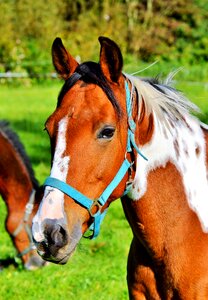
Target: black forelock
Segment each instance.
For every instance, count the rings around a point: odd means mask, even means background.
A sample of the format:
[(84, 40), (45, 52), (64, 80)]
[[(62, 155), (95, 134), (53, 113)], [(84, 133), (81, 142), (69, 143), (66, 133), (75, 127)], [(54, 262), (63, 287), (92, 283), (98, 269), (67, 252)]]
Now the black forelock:
[(59, 94), (57, 106), (59, 106), (64, 96), (70, 89), (78, 80), (81, 80), (88, 84), (88, 83), (92, 83), (98, 85), (105, 93), (112, 104), (118, 115), (119, 116), (123, 115), (122, 114), (121, 108), (108, 82), (103, 74), (99, 64), (94, 62), (86, 62), (81, 64), (76, 68), (76, 69), (74, 73), (66, 80)]

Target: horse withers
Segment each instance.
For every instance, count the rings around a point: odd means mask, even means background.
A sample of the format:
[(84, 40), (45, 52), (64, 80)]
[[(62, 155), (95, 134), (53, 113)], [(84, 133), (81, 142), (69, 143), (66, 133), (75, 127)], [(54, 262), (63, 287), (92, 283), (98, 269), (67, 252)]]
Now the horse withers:
[(50, 177), (46, 179), (44, 196), (38, 211), (33, 220), (33, 236), (39, 253), (44, 259), (61, 264), (66, 263), (84, 234), (90, 227), (93, 239), (99, 232), (99, 227), (107, 208), (113, 200), (121, 197), (125, 214), (133, 231), (133, 239), (128, 257), (127, 276), (130, 299), (188, 299), (208, 299), (208, 133), (207, 127), (190, 114), (198, 109), (180, 93), (170, 86), (168, 82), (161, 83), (154, 79), (143, 79), (122, 73), (123, 60), (120, 49), (111, 39), (100, 37), (100, 63), (88, 62), (78, 64), (65, 48), (59, 38), (55, 39), (52, 48), (53, 63), (58, 73), (65, 81), (58, 98), (57, 106), (54, 112), (48, 119), (45, 126), (51, 140), (52, 166)]
[(33, 244), (31, 232), (31, 220), (37, 210), (42, 194), (42, 189), (39, 185), (36, 179), (28, 156), (25, 151), (24, 147), (18, 136), (9, 126), (8, 122), (4, 121), (0, 121), (0, 194), (5, 202), (7, 208), (6, 229), (10, 235), (14, 245), (18, 252), (18, 257), (20, 257), (26, 269), (31, 270), (41, 266), (45, 264), (45, 261), (40, 258)]

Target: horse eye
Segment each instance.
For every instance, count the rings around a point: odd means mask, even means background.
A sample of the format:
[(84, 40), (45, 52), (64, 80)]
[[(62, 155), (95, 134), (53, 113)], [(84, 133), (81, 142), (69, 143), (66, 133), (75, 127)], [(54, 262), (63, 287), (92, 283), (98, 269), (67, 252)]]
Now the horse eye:
[(115, 128), (113, 127), (109, 127), (109, 126), (104, 128), (99, 132), (98, 137), (100, 139), (111, 139), (113, 137), (115, 130)]

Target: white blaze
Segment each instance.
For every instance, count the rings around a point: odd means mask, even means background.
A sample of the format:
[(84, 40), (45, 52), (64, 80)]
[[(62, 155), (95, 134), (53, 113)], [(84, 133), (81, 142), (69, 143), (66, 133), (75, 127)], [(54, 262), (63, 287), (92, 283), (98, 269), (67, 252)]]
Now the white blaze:
[[(47, 186), (45, 189), (44, 195), (40, 205), (37, 213), (33, 220), (33, 232), (34, 238), (38, 241), (43, 239), (43, 235), (41, 227), (42, 222), (46, 219), (57, 219), (64, 218), (64, 193), (55, 188)], [(66, 148), (66, 137), (67, 121), (67, 117), (65, 117), (59, 121), (58, 127), (57, 142), (55, 150), (53, 162), (50, 176), (60, 180), (66, 182), (66, 178), (68, 171), (69, 164), (70, 158), (69, 156), (63, 156)]]

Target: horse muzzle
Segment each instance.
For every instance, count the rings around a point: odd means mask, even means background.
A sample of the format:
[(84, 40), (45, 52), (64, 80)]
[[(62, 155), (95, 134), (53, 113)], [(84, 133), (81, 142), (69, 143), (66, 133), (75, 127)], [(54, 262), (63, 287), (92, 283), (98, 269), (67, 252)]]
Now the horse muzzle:
[[(82, 235), (81, 229), (80, 225), (71, 232), (73, 233), (69, 233), (66, 224), (63, 219), (46, 219), (42, 222), (41, 226), (37, 226), (34, 222), (32, 228), (33, 235), (33, 239), (37, 249), (38, 254), (45, 260), (55, 263), (60, 264), (65, 264), (74, 251)], [(38, 231), (41, 230), (41, 232)]]

